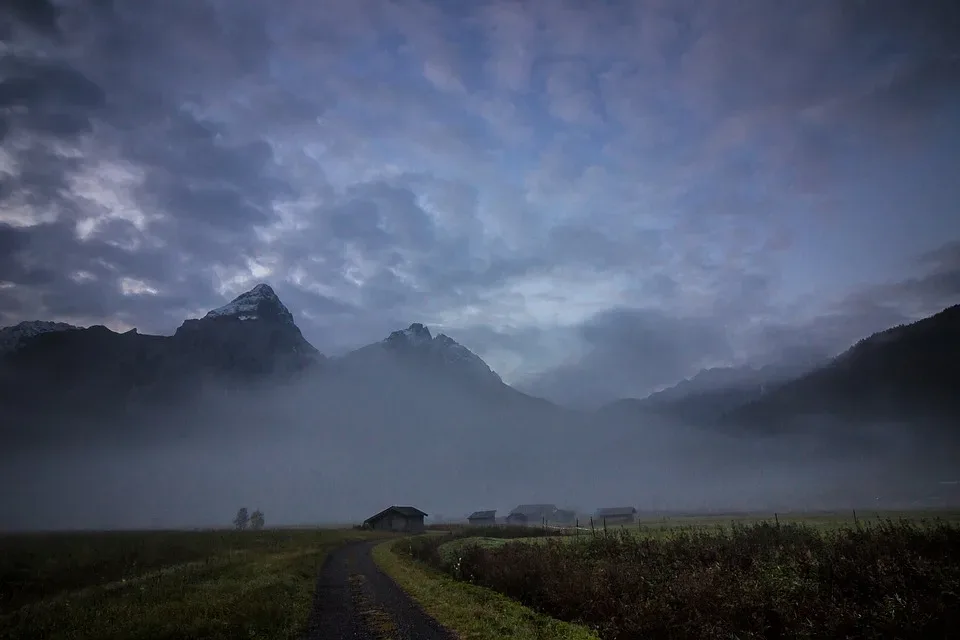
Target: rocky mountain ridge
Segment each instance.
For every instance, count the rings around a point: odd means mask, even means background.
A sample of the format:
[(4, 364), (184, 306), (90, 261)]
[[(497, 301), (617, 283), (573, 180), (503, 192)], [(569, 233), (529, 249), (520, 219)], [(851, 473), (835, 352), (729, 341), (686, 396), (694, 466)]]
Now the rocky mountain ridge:
[(509, 396), (511, 390), (477, 355), (444, 334), (432, 335), (427, 327), (417, 322), (379, 341), (338, 358), (326, 358), (304, 338), (291, 313), (268, 284), (260, 284), (199, 318), (186, 319), (172, 336), (145, 335), (133, 330), (120, 334), (102, 326), (75, 327), (61, 323), (28, 322), (0, 331), (7, 348), (0, 353), (0, 408), (25, 429), (59, 422), (107, 424), (197, 404), (214, 389), (215, 395), (251, 393), (260, 387), (293, 383), (309, 375), (314, 388), (335, 387), (334, 379), (351, 372), (350, 384), (375, 395), (403, 384), (456, 385), (475, 395), (492, 392)]
[(729, 424), (765, 425), (782, 421), (784, 417), (814, 417), (827, 416), (853, 423), (888, 421), (906, 422), (930, 421), (955, 424), (960, 415), (960, 305), (955, 305), (922, 320), (881, 331), (861, 340), (826, 364), (806, 374), (784, 382), (767, 394), (726, 413), (722, 420)]
[(713, 428), (763, 430), (806, 427), (814, 423), (850, 426), (891, 421), (907, 424), (917, 422), (945, 424), (960, 417), (960, 304), (913, 323), (891, 328), (866, 337), (841, 354), (818, 363), (804, 362), (794, 367), (775, 367), (708, 370), (665, 390), (640, 399), (626, 399), (608, 405), (599, 412), (610, 419), (637, 423), (677, 422)]
[(805, 416), (831, 416), (843, 423), (930, 416), (946, 420), (960, 416), (960, 305), (923, 320), (876, 334), (817, 367), (710, 370), (643, 400), (624, 400), (596, 412), (572, 412), (510, 387), (477, 355), (442, 332), (435, 335), (420, 322), (390, 333), (387, 337), (339, 357), (326, 358), (304, 338), (291, 313), (269, 285), (261, 284), (199, 318), (185, 320), (172, 336), (143, 335), (134, 330), (119, 334), (101, 326), (82, 328), (56, 322), (26, 322), (0, 331), (0, 407), (10, 428), (35, 435), (54, 425), (69, 424), (71, 433), (125, 422), (140, 422), (178, 407), (193, 411), (208, 394), (257, 398), (257, 388), (276, 388), (306, 380), (311, 402), (324, 403), (333, 419), (359, 424), (410, 420), (437, 425), (437, 431), (469, 424), (579, 424), (579, 434), (591, 433), (581, 427), (615, 424), (627, 429), (682, 423), (702, 428), (802, 424)]
[(420, 323), (413, 323), (407, 328), (391, 332), (385, 340), (362, 347), (343, 356), (340, 360), (348, 367), (369, 366), (386, 357), (392, 360), (397, 360), (408, 366), (415, 366), (422, 369), (446, 372), (479, 384), (498, 386), (505, 386), (499, 375), (495, 372), (477, 355), (442, 332), (434, 336), (427, 327)]
[(6, 327), (0, 328), (0, 356), (15, 351), (35, 337), (43, 334), (64, 331), (75, 330), (80, 328), (67, 323), (47, 321), (24, 321), (15, 325)]

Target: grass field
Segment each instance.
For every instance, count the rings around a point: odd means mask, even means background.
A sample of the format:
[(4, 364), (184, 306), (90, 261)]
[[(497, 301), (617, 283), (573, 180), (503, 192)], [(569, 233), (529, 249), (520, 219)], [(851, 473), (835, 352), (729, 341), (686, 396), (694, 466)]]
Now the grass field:
[(935, 520), (960, 523), (960, 510), (915, 510), (911, 511), (893, 510), (852, 509), (848, 511), (792, 512), (771, 513), (765, 512), (734, 514), (700, 515), (673, 515), (656, 518), (643, 518), (632, 526), (649, 528), (664, 527), (670, 528), (681, 527), (715, 527), (719, 525), (725, 526), (734, 523), (740, 525), (764, 522), (786, 524), (797, 524), (828, 529), (886, 520), (920, 522)]
[(851, 513), (848, 521), (842, 516), (818, 514), (772, 519), (686, 518), (680, 522), (636, 525), (577, 535), (557, 535), (557, 531), (538, 529), (540, 536), (507, 541), (511, 528), (472, 530), (464, 527), (445, 536), (431, 536), (395, 543), (397, 552), (462, 582), (495, 590), (545, 615), (583, 625), (605, 640), (633, 638), (878, 638), (882, 637), (919, 638), (945, 637), (960, 625), (960, 528), (953, 522), (956, 513), (913, 513), (909, 519), (883, 518), (892, 514), (858, 515), (855, 522)]
[(307, 620), (319, 568), (329, 549), (349, 539), (377, 537), (360, 531), (315, 529), (262, 531), (100, 532), (0, 535), (0, 638), (89, 639), (108, 640), (215, 638), (300, 638)]
[(464, 640), (597, 640), (597, 636), (587, 627), (560, 621), (536, 612), (493, 590), (459, 581), (442, 572), (412, 560), (409, 554), (398, 551), (394, 546), (406, 544), (406, 539), (381, 543), (374, 549), (374, 558), (380, 568), (392, 578), (433, 617)]
[[(781, 515), (777, 527), (771, 515), (677, 517), (571, 535), (534, 528), (458, 529), (381, 544), (375, 551), (376, 562), (437, 619), (466, 638), (484, 640), (498, 638), (576, 640), (643, 637), (770, 638), (778, 628), (787, 637), (942, 637), (949, 624), (960, 625), (960, 568), (960, 530), (942, 523), (914, 525), (890, 519), (906, 514), (858, 513)], [(345, 540), (377, 538), (381, 535), (353, 530), (275, 529), (263, 531), (103, 532), (0, 535), (0, 638), (91, 639), (300, 638), (309, 613), (317, 572), (328, 551)], [(960, 520), (956, 512), (907, 514), (914, 520)]]

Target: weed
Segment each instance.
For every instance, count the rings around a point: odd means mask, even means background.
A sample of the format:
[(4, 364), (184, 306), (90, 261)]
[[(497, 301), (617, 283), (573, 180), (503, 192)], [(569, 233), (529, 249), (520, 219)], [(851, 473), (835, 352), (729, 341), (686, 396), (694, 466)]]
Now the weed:
[(655, 638), (876, 638), (885, 637), (918, 638), (944, 637), (960, 624), (960, 528), (943, 522), (915, 523), (888, 520), (828, 531), (800, 524), (760, 523), (728, 527), (676, 529), (653, 537), (622, 530), (564, 539), (553, 538), (540, 544), (463, 544), (455, 555), (439, 553), (444, 537), (425, 537), (396, 548), (459, 579), (496, 590), (536, 610), (559, 619), (589, 625), (604, 639)]

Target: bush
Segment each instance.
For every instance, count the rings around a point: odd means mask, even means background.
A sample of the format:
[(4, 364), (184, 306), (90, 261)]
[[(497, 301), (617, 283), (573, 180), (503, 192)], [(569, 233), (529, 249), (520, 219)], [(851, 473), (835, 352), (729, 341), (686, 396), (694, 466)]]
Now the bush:
[(452, 537), (425, 537), (407, 541), (406, 553), (458, 578), (489, 587), (556, 618), (591, 625), (605, 639), (660, 638), (889, 638), (945, 638), (960, 622), (960, 529), (943, 523), (919, 525), (886, 521), (870, 526), (826, 532), (801, 525), (760, 524), (713, 530), (677, 530), (662, 538), (643, 537), (624, 531), (532, 544), (512, 543), (499, 546), (466, 545), (455, 558), (443, 560), (437, 548)]

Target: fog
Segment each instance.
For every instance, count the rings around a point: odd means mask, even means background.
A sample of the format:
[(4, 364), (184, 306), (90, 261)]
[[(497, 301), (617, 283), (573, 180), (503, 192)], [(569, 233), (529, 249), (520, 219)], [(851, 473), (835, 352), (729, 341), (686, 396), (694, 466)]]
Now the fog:
[(502, 516), (519, 503), (548, 502), (589, 511), (605, 506), (634, 504), (639, 510), (762, 511), (901, 507), (936, 493), (939, 481), (954, 480), (957, 447), (909, 425), (880, 425), (857, 429), (824, 421), (766, 436), (636, 419), (612, 421), (593, 414), (571, 412), (501, 389), (467, 389), (446, 379), (415, 376), (380, 366), (375, 375), (358, 372), (310, 376), (294, 383), (231, 396), (213, 386), (198, 403), (168, 412), (142, 424), (115, 424), (84, 432), (68, 424), (52, 425), (42, 441), (24, 442), (0, 454), (3, 529), (226, 527), (239, 506), (264, 510), (268, 525), (357, 523), (390, 504), (411, 504), (431, 514), (458, 519), (477, 509), (497, 509)]
[[(706, 367), (820, 357), (873, 332), (956, 303), (960, 280), (956, 3), (763, 2), (732, 15), (723, 2), (425, 2), (406, 12), (398, 2), (22, 2), (0, 2), (0, 326), (38, 318), (168, 334), (253, 278), (270, 277), (290, 304), (303, 337), (325, 354), (342, 353), (417, 319), (443, 326), (509, 377), (535, 376), (530, 388), (580, 406), (664, 386)], [(262, 508), (268, 524), (357, 522), (392, 503), (450, 516), (538, 501), (584, 509), (623, 504), (674, 510), (801, 509), (910, 504), (957, 478), (956, 425), (888, 424), (857, 427), (821, 417), (778, 427), (776, 434), (573, 412), (488, 388), (467, 393), (448, 380), (377, 367), (237, 393), (206, 383), (196, 402), (144, 411), (135, 418), (92, 418), (92, 411), (139, 402), (99, 386), (102, 380), (143, 381), (123, 363), (164, 361), (162, 338), (127, 335), (115, 344), (156, 343), (143, 351), (81, 346), (60, 371), (38, 360), (8, 371), (30, 381), (4, 389), (11, 395), (68, 398), (89, 413), (34, 422), (0, 412), (0, 528), (228, 526), (238, 507)], [(222, 367), (234, 368), (243, 346), (272, 343), (272, 326), (259, 333), (218, 328), (200, 348), (224, 346)], [(190, 385), (198, 367), (178, 351), (168, 392)], [(940, 374), (909, 365), (920, 383)]]

